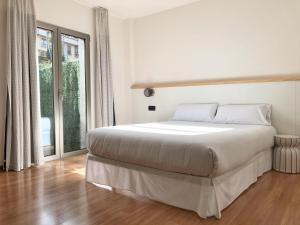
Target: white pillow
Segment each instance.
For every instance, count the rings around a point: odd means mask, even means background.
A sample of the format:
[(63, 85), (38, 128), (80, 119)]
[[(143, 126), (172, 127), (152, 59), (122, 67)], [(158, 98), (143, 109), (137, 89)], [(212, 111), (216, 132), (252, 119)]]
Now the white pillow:
[(264, 125), (271, 125), (271, 105), (267, 104), (259, 104), (241, 105), (237, 105), (231, 104), (233, 105), (222, 105), (218, 107), (217, 113), (213, 121), (213, 122), (220, 123), (245, 124)]
[(172, 120), (181, 121), (196, 121), (209, 122), (213, 120), (215, 116), (218, 105), (218, 104), (213, 103), (215, 104), (182, 104), (177, 106), (176, 110), (172, 119)]

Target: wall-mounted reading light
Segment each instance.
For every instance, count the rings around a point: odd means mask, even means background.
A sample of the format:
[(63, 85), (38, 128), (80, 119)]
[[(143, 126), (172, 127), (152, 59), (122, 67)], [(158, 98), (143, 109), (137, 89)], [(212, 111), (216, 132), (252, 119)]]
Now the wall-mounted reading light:
[(150, 88), (146, 88), (145, 87), (144, 92), (145, 97), (149, 97), (154, 96), (155, 92), (154, 89)]

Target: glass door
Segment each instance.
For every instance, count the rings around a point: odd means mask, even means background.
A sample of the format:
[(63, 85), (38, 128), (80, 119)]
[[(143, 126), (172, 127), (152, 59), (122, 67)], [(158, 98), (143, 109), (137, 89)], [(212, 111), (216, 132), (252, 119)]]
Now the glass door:
[(54, 111), (57, 107), (57, 100), (55, 97), (55, 90), (56, 86), (55, 84), (57, 72), (56, 68), (57, 66), (55, 61), (56, 49), (55, 45), (56, 41), (56, 33), (54, 27), (50, 26), (46, 28), (48, 29), (39, 27), (37, 30), (36, 39), (38, 67), (38, 73), (40, 85), (40, 101), (41, 121), (42, 143), (43, 148), (44, 156), (49, 158), (57, 156), (60, 153), (57, 151), (58, 145), (56, 134), (57, 134), (57, 125), (56, 121), (57, 117), (57, 113)]
[(42, 142), (45, 159), (48, 160), (55, 159), (73, 154), (81, 153), (86, 150), (85, 138), (87, 129), (87, 111), (89, 108), (87, 93), (88, 86), (86, 81), (89, 77), (89, 36), (81, 33), (39, 22), (36, 35), (37, 45), (38, 74), (40, 83), (41, 128), (42, 136)]
[(85, 140), (87, 128), (87, 114), (86, 81), (87, 74), (86, 43), (88, 39), (81, 34), (76, 32), (63, 29), (64, 30), (60, 30), (61, 74), (61, 82), (60, 91), (62, 103), (62, 117), (63, 121), (62, 123), (63, 127), (62, 131), (63, 135), (63, 145), (64, 153), (68, 153), (82, 150), (86, 148)]

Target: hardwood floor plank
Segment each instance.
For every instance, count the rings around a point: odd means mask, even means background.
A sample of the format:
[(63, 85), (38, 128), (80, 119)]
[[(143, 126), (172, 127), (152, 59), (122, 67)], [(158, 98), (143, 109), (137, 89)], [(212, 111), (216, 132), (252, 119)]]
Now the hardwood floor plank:
[(113, 225), (117, 224), (132, 225), (236, 225), (300, 225), (300, 175), (294, 175), (284, 174), (273, 171), (267, 173), (247, 190), (227, 208), (223, 211), (221, 221), (214, 218), (201, 219), (196, 213), (163, 204), (119, 190), (111, 191), (97, 187), (85, 181), (85, 155), (80, 155), (61, 160), (49, 162), (38, 168), (31, 168), (18, 173), (14, 172), (0, 172), (0, 224), (19, 225), (19, 224), (44, 225), (64, 224), (69, 225)]

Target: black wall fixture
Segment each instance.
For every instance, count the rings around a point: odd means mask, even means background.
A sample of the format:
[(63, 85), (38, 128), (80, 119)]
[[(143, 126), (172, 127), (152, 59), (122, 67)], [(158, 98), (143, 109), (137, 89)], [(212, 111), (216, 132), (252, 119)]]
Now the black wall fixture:
[(144, 92), (145, 97), (149, 97), (154, 96), (155, 92), (153, 88), (146, 88), (145, 87)]

